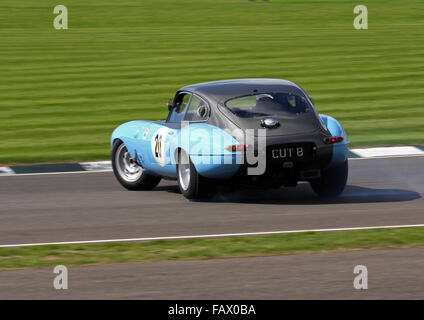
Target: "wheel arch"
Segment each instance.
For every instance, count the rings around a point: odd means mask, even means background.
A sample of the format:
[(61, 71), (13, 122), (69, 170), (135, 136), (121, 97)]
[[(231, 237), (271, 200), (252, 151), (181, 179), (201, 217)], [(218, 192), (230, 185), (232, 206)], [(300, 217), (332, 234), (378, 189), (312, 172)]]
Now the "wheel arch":
[(328, 167), (333, 167), (338, 165), (348, 160), (348, 156), (349, 144), (348, 138), (346, 132), (340, 122), (331, 116), (319, 114), (320, 117), (331, 134), (333, 136), (339, 136), (343, 137), (343, 141), (333, 144), (333, 153), (331, 161)]
[(178, 156), (181, 151), (182, 150), (186, 152), (187, 153), (187, 151), (186, 151), (182, 148), (180, 147), (176, 147), (174, 151), (174, 156), (173, 154), (176, 165), (177, 164), (179, 160), (178, 161)]

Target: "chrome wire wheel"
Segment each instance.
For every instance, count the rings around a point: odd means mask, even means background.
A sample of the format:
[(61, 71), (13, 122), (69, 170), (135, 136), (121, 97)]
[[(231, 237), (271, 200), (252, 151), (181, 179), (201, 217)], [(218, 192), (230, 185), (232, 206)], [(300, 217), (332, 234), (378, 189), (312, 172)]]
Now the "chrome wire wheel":
[(178, 166), (178, 175), (180, 186), (181, 186), (183, 190), (187, 190), (190, 184), (190, 178), (191, 174), (190, 163), (188, 155), (183, 151), (181, 151), (180, 154)]
[(134, 182), (138, 180), (141, 176), (143, 172), (143, 168), (137, 164), (137, 163), (130, 155), (125, 145), (122, 143), (118, 148), (115, 157), (116, 167), (120, 177), (128, 182)]

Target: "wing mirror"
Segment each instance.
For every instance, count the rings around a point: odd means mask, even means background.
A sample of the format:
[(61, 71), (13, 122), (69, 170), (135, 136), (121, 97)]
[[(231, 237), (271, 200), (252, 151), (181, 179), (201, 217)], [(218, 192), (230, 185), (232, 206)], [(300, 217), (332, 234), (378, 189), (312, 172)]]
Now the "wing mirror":
[(172, 110), (174, 106), (173, 105), (173, 99), (169, 99), (168, 102), (168, 111), (171, 111)]

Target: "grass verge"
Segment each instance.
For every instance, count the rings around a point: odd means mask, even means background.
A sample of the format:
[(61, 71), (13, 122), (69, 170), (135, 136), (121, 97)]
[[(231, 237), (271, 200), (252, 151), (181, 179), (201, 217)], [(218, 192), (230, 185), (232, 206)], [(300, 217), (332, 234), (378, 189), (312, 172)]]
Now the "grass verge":
[(261, 1), (223, 0), (163, 0), (149, 1), (127, 0), (75, 0), (67, 2), (69, 30), (57, 30), (53, 28), (55, 0), (2, 0), (0, 7), (0, 141), (0, 164), (76, 161), (108, 159), (110, 151), (109, 141), (112, 130), (121, 123), (136, 119), (155, 120), (167, 117), (166, 101), (182, 86), (198, 82), (230, 78), (263, 77), (290, 79), (300, 85), (314, 98), (318, 112), (336, 117), (346, 129), (352, 147), (401, 144), (422, 145), (424, 133), (424, 21), (422, 17), (424, 1), (420, 0), (366, 0), (369, 13), (369, 30), (355, 30), (353, 8), (357, 3), (340, 0), (283, 0)]
[(85, 265), (160, 260), (207, 259), (233, 257), (261, 256), (343, 250), (400, 247), (411, 247), (424, 246), (424, 228), (402, 228), (400, 229), (375, 229), (354, 231), (328, 232), (323, 233), (311, 232), (292, 234), (206, 239), (166, 240), (130, 243), (114, 243), (83, 245), (53, 245), (13, 248), (0, 248), (0, 270), (24, 268), (46, 267), (60, 265)]

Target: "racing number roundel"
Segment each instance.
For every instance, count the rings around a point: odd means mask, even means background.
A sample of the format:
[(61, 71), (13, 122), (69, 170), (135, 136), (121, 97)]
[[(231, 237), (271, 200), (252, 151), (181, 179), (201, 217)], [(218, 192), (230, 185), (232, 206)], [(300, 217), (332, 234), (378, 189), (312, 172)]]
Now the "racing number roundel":
[(155, 160), (160, 166), (164, 166), (165, 164), (165, 139), (167, 134), (168, 128), (165, 127), (158, 130), (153, 134), (151, 144), (152, 153)]

